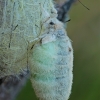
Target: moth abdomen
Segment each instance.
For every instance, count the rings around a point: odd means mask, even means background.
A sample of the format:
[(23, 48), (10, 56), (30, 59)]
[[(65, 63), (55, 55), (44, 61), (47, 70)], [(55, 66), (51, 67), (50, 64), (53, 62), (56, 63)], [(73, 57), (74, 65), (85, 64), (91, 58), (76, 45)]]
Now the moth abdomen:
[[(70, 97), (69, 96), (71, 90), (72, 80), (72, 65), (74, 65), (69, 63), (72, 63), (73, 56), (73, 52), (71, 50), (69, 53), (69, 46), (72, 50), (71, 44), (69, 38), (68, 39), (66, 34), (64, 39), (61, 39), (59, 38), (55, 41), (51, 42), (34, 47), (33, 50), (32, 56), (31, 67), (32, 65), (31, 70), (33, 70), (33, 75), (32, 73), (31, 79), (32, 83), (38, 98), (41, 100), (66, 100)], [(34, 73), (37, 72), (36, 74)], [(51, 53), (50, 51), (51, 49)], [(48, 56), (47, 54), (48, 52)]]

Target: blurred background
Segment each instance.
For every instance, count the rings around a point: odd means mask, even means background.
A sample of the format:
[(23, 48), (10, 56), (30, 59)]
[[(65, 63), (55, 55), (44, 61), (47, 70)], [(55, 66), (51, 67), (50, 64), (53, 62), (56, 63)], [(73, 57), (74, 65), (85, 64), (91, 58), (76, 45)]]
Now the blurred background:
[[(90, 10), (89, 12), (86, 8), (85, 8), (77, 1), (72, 7), (70, 11), (70, 16), (71, 20), (68, 25), (67, 29), (68, 35), (73, 42), (72, 41), (74, 52), (74, 67), (73, 72), (74, 78), (73, 82), (72, 93), (69, 100), (100, 100), (100, 0), (81, 0), (83, 4), (87, 6)], [(23, 89), (18, 96), (16, 100), (37, 100), (31, 85), (31, 83), (29, 80), (26, 85)]]

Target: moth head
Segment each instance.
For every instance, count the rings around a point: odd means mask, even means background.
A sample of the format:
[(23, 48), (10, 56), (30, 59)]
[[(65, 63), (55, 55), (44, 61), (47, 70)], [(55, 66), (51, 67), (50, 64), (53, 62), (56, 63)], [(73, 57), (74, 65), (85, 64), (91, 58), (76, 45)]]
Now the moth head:
[(56, 18), (51, 18), (49, 21), (49, 28), (54, 28), (55, 30), (60, 29), (63, 27), (63, 23), (61, 22)]

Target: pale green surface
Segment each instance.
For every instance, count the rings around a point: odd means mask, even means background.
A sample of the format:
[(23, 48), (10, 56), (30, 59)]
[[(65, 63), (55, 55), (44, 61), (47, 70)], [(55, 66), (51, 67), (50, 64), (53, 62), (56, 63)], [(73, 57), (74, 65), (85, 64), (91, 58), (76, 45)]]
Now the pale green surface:
[[(80, 3), (77, 2), (72, 8), (70, 18), (71, 16), (71, 22), (69, 22), (68, 29), (68, 34), (72, 41), (73, 41), (74, 55), (74, 79), (72, 92), (71, 96), (69, 100), (100, 100), (100, 0), (93, 0), (89, 1), (85, 0), (83, 1), (81, 1), (85, 4), (90, 8), (90, 11), (89, 11), (83, 7)], [(34, 95), (30, 82), (28, 82), (27, 86), (24, 88), (18, 97), (17, 100), (36, 100), (36, 98)]]
[[(0, 69), (3, 69), (1, 70), (0, 71), (0, 77), (4, 77), (10, 75), (16, 75), (20, 73), (24, 70), (28, 68), (25, 67), (30, 65), (29, 64), (28, 62), (30, 49), (34, 43), (34, 41), (33, 40), (40, 35), (41, 31), (41, 24), (44, 19), (42, 18), (45, 18), (45, 21), (48, 16), (45, 15), (48, 14), (44, 11), (47, 10), (49, 12), (51, 9), (53, 12), (54, 7), (53, 6), (52, 0), (16, 0), (5, 0), (5, 5), (2, 11), (1, 9), (2, 14), (3, 12), (2, 19), (3, 21), (0, 28), (0, 61)], [(45, 10), (43, 9), (42, 5), (44, 5)], [(6, 65), (7, 67), (4, 66)], [(43, 14), (42, 12), (43, 10)]]

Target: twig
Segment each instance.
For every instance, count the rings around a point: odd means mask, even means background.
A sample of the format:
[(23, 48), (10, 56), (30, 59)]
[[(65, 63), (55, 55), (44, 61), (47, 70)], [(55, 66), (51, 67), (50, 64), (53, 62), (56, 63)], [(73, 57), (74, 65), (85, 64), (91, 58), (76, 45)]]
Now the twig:
[(58, 12), (58, 19), (63, 22), (65, 22), (66, 18), (66, 14), (67, 16), (69, 9), (70, 11), (70, 8), (72, 5), (76, 0), (68, 0), (61, 6), (60, 7), (58, 3), (57, 7), (58, 6), (57, 8)]

